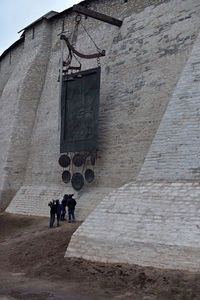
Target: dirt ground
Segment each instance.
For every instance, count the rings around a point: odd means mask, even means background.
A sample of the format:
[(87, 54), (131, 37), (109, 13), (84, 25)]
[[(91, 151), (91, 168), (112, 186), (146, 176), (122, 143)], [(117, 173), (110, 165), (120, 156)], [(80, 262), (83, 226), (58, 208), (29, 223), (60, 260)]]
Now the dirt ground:
[(60, 227), (52, 229), (48, 228), (49, 222), (48, 218), (24, 216), (2, 213), (0, 215), (0, 299), (4, 300), (25, 299), (50, 300), (54, 299), (59, 300), (107, 300), (115, 299), (138, 300), (177, 300), (181, 299), (186, 300), (200, 300), (200, 274), (195, 274), (173, 270), (161, 270), (148, 267), (140, 267), (135, 265), (94, 263), (79, 259), (64, 258), (64, 254), (71, 237), (73, 233), (80, 224), (80, 222), (72, 223), (62, 222)]

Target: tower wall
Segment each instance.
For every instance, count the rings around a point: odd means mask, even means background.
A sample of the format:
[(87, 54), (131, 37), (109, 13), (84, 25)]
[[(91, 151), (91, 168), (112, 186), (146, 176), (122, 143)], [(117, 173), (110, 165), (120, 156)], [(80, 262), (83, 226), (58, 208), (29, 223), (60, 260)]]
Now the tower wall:
[[(46, 75), (46, 69), (48, 62), (48, 56), (50, 40), (50, 25), (44, 22), (36, 27), (37, 39), (33, 39), (32, 36), (31, 30), (27, 30), (23, 47), (20, 46), (21, 52), (20, 57), (12, 67), (12, 73), (10, 69), (9, 79), (7, 80), (2, 93), (0, 101), (1, 105), (0, 115), (1, 129), (0, 128), (1, 134), (0, 145), (1, 149), (0, 160), (1, 180), (0, 184), (1, 198), (1, 209), (5, 209), (8, 204), (24, 182), (28, 157), (31, 150), (30, 146), (32, 135), (32, 131), (36, 118), (38, 104), (40, 100), (41, 92), (43, 87), (44, 79)], [(3, 61), (6, 64), (7, 55)], [(8, 73), (4, 76), (8, 77)]]
[(195, 42), (193, 49), (169, 103), (139, 175), (135, 182), (128, 183), (106, 196), (74, 234), (66, 253), (66, 257), (79, 257), (94, 261), (125, 263), (171, 269), (182, 269), (194, 272), (200, 272), (199, 255), (200, 244), (199, 231), (199, 216), (200, 208), (199, 201), (200, 193), (199, 170), (199, 104), (200, 88), (199, 81), (200, 71), (199, 66), (200, 56), (199, 52), (200, 46), (200, 34)]
[[(108, 192), (136, 179), (139, 173), (174, 90), (189, 57), (199, 31), (199, 23), (200, 5), (198, 0), (144, 1), (129, 1), (125, 2), (120, 0), (102, 1), (88, 1), (87, 7), (123, 20), (121, 28), (88, 18), (82, 18), (82, 22), (99, 47), (106, 50), (106, 57), (101, 59), (101, 80), (99, 126), (99, 145), (97, 162), (95, 168), (95, 181), (87, 185), (79, 192), (75, 193), (77, 201), (77, 217), (82, 220), (90, 213)], [(8, 197), (2, 196), (3, 206), (7, 205), (16, 191), (17, 193), (7, 211), (12, 212), (41, 215), (49, 215), (48, 201), (55, 197), (61, 198), (64, 193), (73, 192), (71, 185), (64, 184), (61, 179), (62, 169), (58, 164), (59, 152), (59, 133), (58, 129), (59, 109), (59, 85), (57, 81), (61, 51), (61, 43), (58, 35), (61, 30), (63, 13), (47, 21), (37, 23), (33, 40), (31, 27), (25, 30), (25, 46), (18, 63), (9, 78), (1, 96), (2, 114), (0, 121), (2, 125), (2, 136), (6, 141), (2, 143), (5, 150), (0, 159), (2, 171), (5, 167), (1, 181), (1, 190), (11, 196), (9, 183), (12, 187), (12, 196)], [(81, 26), (75, 40), (75, 48), (81, 52), (89, 54), (97, 51), (94, 45)], [(69, 34), (73, 31), (75, 15), (72, 11), (67, 11), (65, 17), (65, 28)], [(96, 60), (81, 60), (83, 70), (97, 66)], [(39, 198), (39, 204), (34, 206), (31, 203)], [(12, 121), (12, 125), (8, 122), (7, 113)], [(15, 158), (13, 163), (11, 156)]]

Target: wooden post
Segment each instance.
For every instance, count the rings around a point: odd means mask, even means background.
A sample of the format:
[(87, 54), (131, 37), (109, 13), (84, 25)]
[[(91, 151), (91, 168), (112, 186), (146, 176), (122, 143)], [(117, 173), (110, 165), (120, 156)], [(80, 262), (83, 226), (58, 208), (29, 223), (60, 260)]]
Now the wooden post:
[(74, 11), (81, 14), (91, 17), (110, 24), (120, 27), (122, 25), (122, 21), (106, 15), (104, 14), (99, 13), (95, 11), (93, 11), (82, 6), (78, 5), (74, 5), (73, 7), (73, 11)]

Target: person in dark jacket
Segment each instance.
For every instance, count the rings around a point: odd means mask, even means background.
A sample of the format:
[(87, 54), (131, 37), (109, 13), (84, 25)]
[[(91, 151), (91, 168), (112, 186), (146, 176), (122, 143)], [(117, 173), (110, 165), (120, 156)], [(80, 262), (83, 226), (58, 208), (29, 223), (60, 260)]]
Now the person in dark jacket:
[(61, 221), (64, 221), (65, 219), (66, 209), (68, 196), (66, 193), (63, 197), (63, 199), (61, 203), (62, 205), (61, 217)]
[(50, 223), (49, 228), (53, 228), (53, 225), (55, 221), (55, 215), (57, 211), (57, 209), (56, 204), (54, 199), (52, 202), (51, 200), (48, 204), (48, 205), (50, 208)]
[(69, 224), (71, 222), (71, 218), (72, 218), (72, 222), (75, 222), (75, 217), (74, 213), (76, 204), (76, 200), (73, 198), (72, 198), (74, 194), (70, 194), (68, 197), (67, 201), (68, 213), (68, 220)]
[(60, 222), (61, 214), (62, 206), (59, 202), (59, 199), (57, 199), (56, 202), (56, 208), (57, 222), (57, 227), (60, 226)]

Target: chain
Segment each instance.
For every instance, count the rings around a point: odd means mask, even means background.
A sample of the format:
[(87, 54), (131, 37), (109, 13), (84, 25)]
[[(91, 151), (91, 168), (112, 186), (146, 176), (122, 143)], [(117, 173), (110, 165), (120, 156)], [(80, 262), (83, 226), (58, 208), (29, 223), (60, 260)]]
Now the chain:
[(100, 67), (101, 67), (100, 58), (101, 57), (97, 57), (97, 66)]

